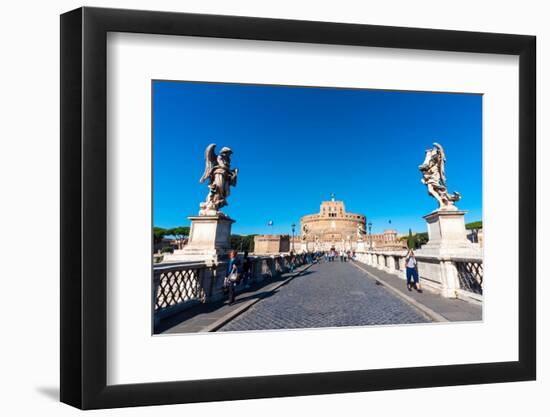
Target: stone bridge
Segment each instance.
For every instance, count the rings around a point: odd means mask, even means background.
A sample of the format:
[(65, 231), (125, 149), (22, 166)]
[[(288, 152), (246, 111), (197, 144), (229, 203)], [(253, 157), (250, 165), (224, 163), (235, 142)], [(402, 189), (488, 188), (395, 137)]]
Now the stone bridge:
[[(480, 260), (448, 259), (419, 259), (419, 268), (425, 290), (422, 294), (407, 291), (404, 279), (404, 252), (382, 253), (367, 252), (356, 254), (355, 260), (325, 262), (322, 257), (309, 264), (304, 253), (295, 257), (296, 271), (290, 272), (290, 254), (252, 257), (251, 288), (239, 287), (235, 305), (226, 305), (223, 289), (226, 263), (212, 264), (192, 262), (155, 266), (152, 300), (155, 320), (155, 333), (175, 333), (333, 327), (477, 320), (481, 320), (481, 295), (475, 286), (467, 288), (461, 281), (462, 262), (482, 264)], [(454, 298), (442, 297), (451, 293), (445, 289), (454, 270), (456, 280)], [(477, 280), (471, 273), (468, 282)]]

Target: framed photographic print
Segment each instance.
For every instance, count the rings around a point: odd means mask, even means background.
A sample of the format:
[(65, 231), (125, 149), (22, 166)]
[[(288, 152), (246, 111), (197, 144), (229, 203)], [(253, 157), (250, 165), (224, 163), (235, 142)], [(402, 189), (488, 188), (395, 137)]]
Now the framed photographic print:
[(535, 259), (536, 236), (535, 183), (535, 37), (529, 36), (226, 16), (92, 8), (83, 8), (61, 15), (61, 401), (85, 409), (533, 380), (536, 374)]

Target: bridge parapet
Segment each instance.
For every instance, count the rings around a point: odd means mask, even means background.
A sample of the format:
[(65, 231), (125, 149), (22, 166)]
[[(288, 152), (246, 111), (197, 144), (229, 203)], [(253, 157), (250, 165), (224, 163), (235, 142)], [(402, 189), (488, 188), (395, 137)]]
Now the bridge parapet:
[[(438, 293), (447, 298), (459, 298), (464, 300), (481, 302), (483, 297), (483, 257), (438, 256), (424, 255), (420, 251), (415, 254), (419, 275), (422, 280), (422, 285)], [(369, 250), (361, 252), (356, 252), (356, 260), (390, 273), (394, 274), (406, 280), (406, 273), (405, 258), (408, 251), (386, 251)]]
[[(152, 301), (155, 326), (163, 319), (201, 303), (207, 303), (221, 300), (224, 296), (223, 285), (227, 267), (227, 262), (220, 262), (195, 261), (164, 264), (155, 264), (153, 270)], [(289, 271), (291, 266), (291, 254), (279, 254), (267, 256), (249, 256), (251, 262), (249, 280), (250, 284), (258, 283), (266, 280), (278, 278), (284, 273)], [(294, 256), (294, 266), (299, 266), (305, 264), (305, 255), (299, 254)], [(239, 256), (242, 266), (242, 255)]]

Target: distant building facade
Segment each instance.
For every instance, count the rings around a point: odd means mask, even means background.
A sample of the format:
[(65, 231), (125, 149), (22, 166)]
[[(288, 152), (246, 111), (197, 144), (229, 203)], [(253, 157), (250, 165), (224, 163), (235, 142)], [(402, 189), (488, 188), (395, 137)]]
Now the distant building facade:
[(364, 231), (366, 227), (366, 217), (362, 214), (346, 212), (344, 202), (342, 201), (337, 201), (333, 198), (329, 201), (325, 201), (321, 202), (319, 213), (307, 215), (303, 216), (300, 220), (301, 228), (301, 240), (318, 247), (319, 250), (327, 250), (331, 248), (342, 249), (347, 245), (346, 249), (354, 248), (353, 242), (357, 242), (357, 230), (360, 226)]
[(289, 235), (255, 235), (254, 238), (254, 254), (274, 254), (290, 252), (290, 239)]
[[(343, 201), (336, 201), (332, 195), (331, 200), (321, 202), (319, 213), (306, 215), (300, 219), (301, 234), (294, 243), (301, 242), (303, 251), (307, 245), (307, 250), (328, 250), (333, 248), (337, 250), (357, 250), (359, 240), (358, 229), (366, 231), (367, 218), (364, 214), (347, 212)], [(373, 247), (379, 249), (398, 249), (406, 247), (406, 243), (400, 240), (396, 230), (386, 230), (383, 234), (363, 235), (363, 248)]]

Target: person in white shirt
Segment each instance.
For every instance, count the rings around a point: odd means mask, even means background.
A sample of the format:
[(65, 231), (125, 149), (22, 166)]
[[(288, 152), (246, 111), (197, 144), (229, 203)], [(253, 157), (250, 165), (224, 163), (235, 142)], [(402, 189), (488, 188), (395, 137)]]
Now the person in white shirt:
[(413, 286), (420, 294), (422, 291), (420, 287), (418, 271), (417, 266), (417, 261), (414, 254), (413, 250), (410, 248), (405, 259), (406, 270), (407, 290), (412, 291)]

